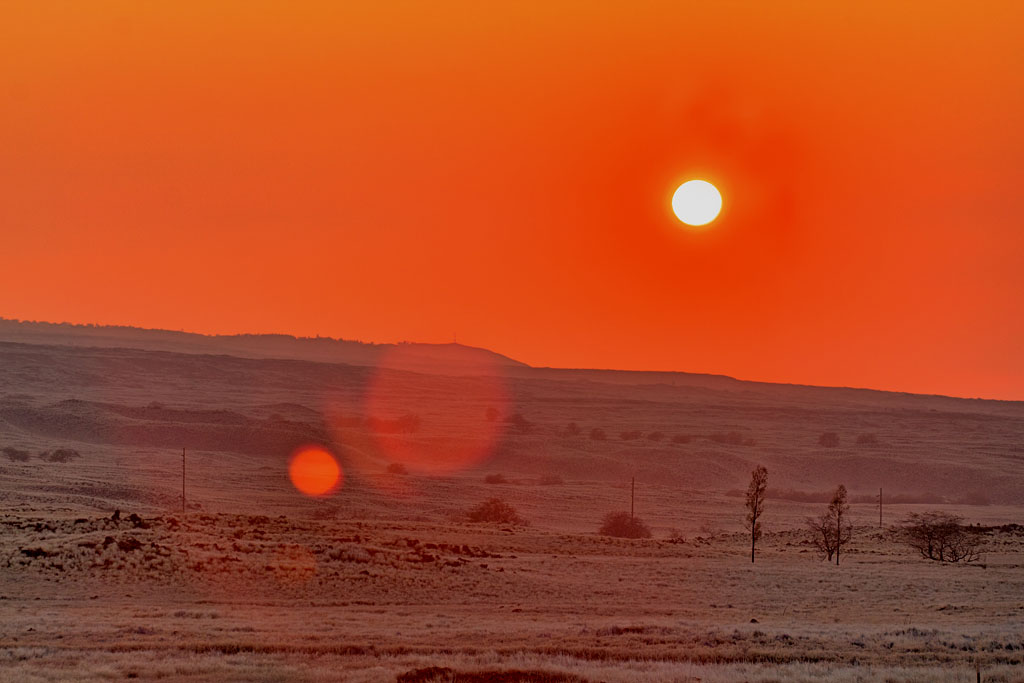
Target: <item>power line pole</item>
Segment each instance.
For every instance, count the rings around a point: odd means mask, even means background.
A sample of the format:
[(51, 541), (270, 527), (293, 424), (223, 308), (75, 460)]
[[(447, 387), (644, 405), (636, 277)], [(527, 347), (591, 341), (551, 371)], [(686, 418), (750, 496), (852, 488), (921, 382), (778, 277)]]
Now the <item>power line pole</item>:
[(882, 528), (882, 486), (879, 486), (879, 528)]
[(634, 517), (635, 493), (635, 476), (631, 480), (631, 513), (630, 511), (631, 521)]
[(185, 514), (186, 497), (185, 499), (185, 449), (183, 446), (182, 453), (182, 492), (181, 496), (182, 500), (182, 514)]

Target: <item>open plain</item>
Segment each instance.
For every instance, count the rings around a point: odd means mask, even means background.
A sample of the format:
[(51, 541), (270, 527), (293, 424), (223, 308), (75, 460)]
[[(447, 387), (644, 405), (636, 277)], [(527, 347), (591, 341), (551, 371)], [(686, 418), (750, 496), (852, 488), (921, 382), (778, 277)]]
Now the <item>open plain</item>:
[[(467, 347), (361, 349), (328, 363), (323, 341), (310, 361), (298, 340), (264, 354), (204, 346), (191, 353), (148, 347), (143, 333), (127, 348), (105, 339), (82, 343), (73, 331), (35, 330), (45, 338), (21, 339), (10, 330), (0, 349), (0, 477), (0, 679), (30, 681), (120, 679), (214, 680), (915, 681), (1024, 680), (1024, 447), (1024, 404), (742, 382), (717, 376), (538, 369)], [(896, 526), (908, 512), (935, 509), (956, 513), (972, 524), (983, 554), (979, 562), (950, 564), (927, 561), (903, 542)], [(838, 566), (821, 560), (804, 529), (804, 518), (821, 513), (837, 483), (850, 489), (855, 533)], [(329, 496), (305, 497), (289, 482), (288, 461), (296, 447), (317, 443), (337, 456), (345, 479)], [(755, 564), (744, 520), (743, 490), (758, 463), (769, 469), (769, 492)], [(632, 540), (598, 535), (605, 513), (630, 509), (633, 478), (635, 513), (652, 528), (653, 538)], [(469, 523), (467, 510), (492, 497), (511, 503), (526, 524)], [(186, 455), (186, 500), (182, 511), (182, 447)], [(821, 446), (823, 433), (835, 433), (839, 445)], [(884, 489), (881, 527), (875, 495)]]

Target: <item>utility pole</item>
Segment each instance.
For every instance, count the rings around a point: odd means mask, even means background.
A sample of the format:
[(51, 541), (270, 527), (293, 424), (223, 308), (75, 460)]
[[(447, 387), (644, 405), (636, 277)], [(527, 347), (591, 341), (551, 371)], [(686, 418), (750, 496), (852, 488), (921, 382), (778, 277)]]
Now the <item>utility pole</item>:
[(185, 512), (185, 449), (183, 446), (182, 453), (182, 513), (184, 516)]
[(879, 512), (879, 528), (882, 529), (882, 489), (880, 486), (878, 496), (879, 504), (878, 502)]
[(631, 480), (631, 513), (630, 511), (631, 521), (634, 517), (635, 493), (635, 476)]

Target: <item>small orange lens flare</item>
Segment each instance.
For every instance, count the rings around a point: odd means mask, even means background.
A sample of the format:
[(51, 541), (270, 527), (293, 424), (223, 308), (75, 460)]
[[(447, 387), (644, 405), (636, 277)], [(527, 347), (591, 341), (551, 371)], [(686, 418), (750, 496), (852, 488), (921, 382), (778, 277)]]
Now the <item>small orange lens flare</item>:
[(341, 469), (335, 458), (327, 451), (321, 447), (311, 446), (299, 449), (292, 456), (289, 467), (289, 475), (294, 486), (301, 492), (309, 496), (322, 496), (332, 492), (340, 487), (343, 478)]

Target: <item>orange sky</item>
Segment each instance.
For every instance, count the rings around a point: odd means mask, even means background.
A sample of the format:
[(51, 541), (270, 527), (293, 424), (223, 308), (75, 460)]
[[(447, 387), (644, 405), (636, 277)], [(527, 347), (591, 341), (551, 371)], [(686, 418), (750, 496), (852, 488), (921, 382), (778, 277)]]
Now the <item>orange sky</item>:
[[(491, 348), (535, 365), (688, 370), (764, 380), (1024, 399), (1024, 40), (1024, 3), (833, 2), (208, 2), (24, 2), (4, 2), (0, 16), (0, 316), (27, 319), (125, 324), (218, 333), (271, 331), (378, 341), (458, 341)], [(726, 209), (711, 229), (686, 231), (670, 214), (669, 199), (677, 183), (694, 176), (709, 179), (722, 189)]]

